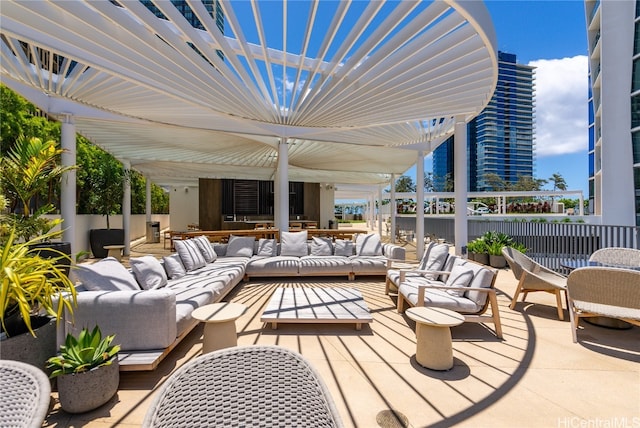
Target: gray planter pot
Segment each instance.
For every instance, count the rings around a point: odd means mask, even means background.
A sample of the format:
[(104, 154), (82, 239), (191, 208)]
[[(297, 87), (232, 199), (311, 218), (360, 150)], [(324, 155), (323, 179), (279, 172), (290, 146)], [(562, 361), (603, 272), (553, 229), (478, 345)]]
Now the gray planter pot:
[[(42, 369), (47, 375), (51, 372), (45, 368), (47, 359), (56, 353), (57, 349), (56, 342), (56, 320), (48, 317), (32, 317), (32, 327), (33, 325), (37, 337), (33, 337), (29, 332), (18, 334), (8, 337), (3, 333), (0, 342), (0, 359), (21, 361)], [(37, 327), (41, 321), (41, 326)]]
[(506, 266), (506, 259), (501, 255), (490, 255), (489, 258), (489, 262), (491, 267), (498, 268), (505, 268)]
[(486, 253), (475, 253), (474, 260), (479, 263), (486, 265), (489, 265), (489, 255)]
[(60, 404), (63, 410), (69, 413), (83, 413), (97, 408), (108, 402), (116, 393), (119, 385), (119, 367), (116, 355), (114, 362), (110, 365), (97, 368), (84, 373), (66, 374), (57, 377), (58, 392)]

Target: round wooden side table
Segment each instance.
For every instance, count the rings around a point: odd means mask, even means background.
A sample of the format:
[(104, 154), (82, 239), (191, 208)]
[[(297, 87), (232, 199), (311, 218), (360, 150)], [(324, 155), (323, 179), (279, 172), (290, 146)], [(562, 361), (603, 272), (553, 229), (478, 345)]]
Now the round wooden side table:
[(456, 312), (447, 309), (426, 307), (412, 307), (406, 311), (407, 316), (416, 322), (416, 335), (417, 339), (416, 360), (421, 366), (434, 370), (450, 370), (453, 366), (453, 357), (450, 327), (461, 325), (464, 321), (464, 317)]
[(246, 306), (238, 303), (223, 302), (206, 305), (196, 309), (192, 313), (192, 317), (205, 323), (204, 330), (203, 349), (203, 353), (209, 353), (224, 348), (237, 346), (237, 337), (235, 321), (238, 318), (246, 311)]

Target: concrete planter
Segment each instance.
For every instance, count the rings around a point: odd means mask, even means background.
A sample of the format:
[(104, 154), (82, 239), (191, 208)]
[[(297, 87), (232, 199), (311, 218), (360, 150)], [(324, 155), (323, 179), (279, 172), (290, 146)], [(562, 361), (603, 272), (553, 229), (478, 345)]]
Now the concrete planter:
[(506, 259), (501, 255), (489, 255), (489, 262), (491, 267), (498, 268), (505, 268), (506, 266)]
[(489, 255), (486, 253), (475, 253), (474, 260), (475, 261), (482, 264), (487, 265), (489, 265)]
[[(0, 359), (21, 361), (42, 369), (48, 376), (51, 371), (45, 368), (47, 359), (56, 353), (56, 320), (49, 317), (41, 317), (31, 316), (31, 322), (37, 336), (33, 337), (29, 332), (22, 332), (17, 328), (18, 334), (12, 333), (12, 336), (8, 337), (3, 333), (0, 342)], [(26, 325), (23, 329), (26, 331)], [(24, 324), (20, 319), (20, 323)], [(14, 329), (9, 329), (10, 332)]]
[(97, 408), (108, 402), (117, 393), (119, 382), (119, 368), (117, 356), (115, 356), (115, 361), (110, 365), (101, 367), (82, 373), (66, 374), (57, 377), (59, 398), (60, 404), (63, 410), (69, 413), (83, 413)]

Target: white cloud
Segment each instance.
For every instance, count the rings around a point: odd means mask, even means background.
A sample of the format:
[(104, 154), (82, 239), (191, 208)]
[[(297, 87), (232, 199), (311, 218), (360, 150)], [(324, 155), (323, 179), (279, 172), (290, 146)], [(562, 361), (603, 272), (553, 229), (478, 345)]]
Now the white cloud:
[(536, 67), (536, 144), (538, 157), (552, 156), (579, 152), (588, 149), (588, 60), (586, 56), (577, 56), (569, 58), (531, 61), (529, 65)]

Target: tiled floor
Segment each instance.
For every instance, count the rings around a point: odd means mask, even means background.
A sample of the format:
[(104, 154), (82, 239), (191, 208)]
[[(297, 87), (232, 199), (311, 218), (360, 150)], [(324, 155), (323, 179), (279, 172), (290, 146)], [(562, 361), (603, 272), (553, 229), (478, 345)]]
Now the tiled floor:
[[(498, 340), (491, 330), (476, 324), (466, 324), (452, 329), (455, 367), (446, 373), (423, 369), (415, 361), (415, 323), (395, 311), (395, 297), (384, 295), (384, 279), (380, 277), (360, 278), (350, 282), (346, 278), (319, 278), (254, 280), (240, 285), (225, 299), (246, 304), (249, 310), (237, 321), (239, 345), (274, 344), (298, 351), (311, 361), (328, 385), (345, 425), (357, 427), (400, 426), (385, 418), (392, 409), (405, 417), (410, 426), (529, 427), (631, 427), (640, 425), (640, 328), (612, 330), (585, 324), (579, 335), (579, 344), (572, 344), (569, 322), (557, 320), (554, 296), (543, 293), (531, 293), (526, 304), (520, 303), (512, 311), (507, 306), (516, 284), (510, 270), (501, 270), (497, 282), (504, 340)], [(322, 287), (338, 285), (359, 288), (373, 314), (374, 322), (357, 331), (351, 325), (280, 325), (277, 331), (258, 321), (270, 295), (276, 287)], [(100, 409), (86, 414), (70, 416), (58, 409), (55, 395), (46, 426), (75, 427), (140, 426), (155, 389), (178, 367), (201, 353), (203, 328), (199, 325), (154, 372), (121, 373), (120, 389), (116, 397)], [(137, 247), (137, 251), (146, 253), (148, 249)]]

